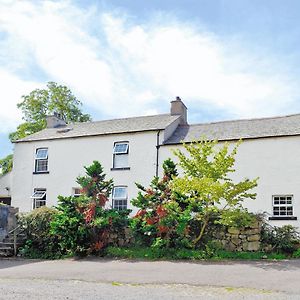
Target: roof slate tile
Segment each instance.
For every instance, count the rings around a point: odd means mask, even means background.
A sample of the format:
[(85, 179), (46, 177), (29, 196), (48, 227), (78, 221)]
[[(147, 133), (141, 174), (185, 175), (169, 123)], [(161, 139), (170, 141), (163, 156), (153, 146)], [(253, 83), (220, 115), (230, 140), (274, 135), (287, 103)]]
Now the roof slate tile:
[(135, 132), (157, 130), (164, 129), (170, 124), (177, 120), (181, 116), (172, 116), (168, 114), (162, 114), (160, 115), (148, 116), (117, 119), (91, 122), (68, 124), (65, 126), (57, 128), (47, 128), (40, 131), (24, 138), (16, 141), (17, 142), (28, 142), (32, 141), (45, 140), (69, 138), (79, 137), (100, 135)]
[(216, 139), (221, 141), (232, 140), (257, 138), (283, 136), (296, 135), (300, 135), (300, 114), (275, 117), (266, 118), (250, 119), (226, 121), (209, 123), (197, 124), (182, 126), (178, 126), (174, 133), (164, 144), (177, 144), (183, 141), (186, 142), (190, 142), (194, 140), (198, 140), (202, 138), (206, 138), (212, 140)]

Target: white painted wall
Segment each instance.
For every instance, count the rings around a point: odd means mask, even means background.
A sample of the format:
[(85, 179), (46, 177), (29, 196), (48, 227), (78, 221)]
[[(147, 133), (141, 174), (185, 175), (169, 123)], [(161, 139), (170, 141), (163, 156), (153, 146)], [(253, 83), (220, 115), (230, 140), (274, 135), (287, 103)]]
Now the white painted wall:
[[(12, 172), (10, 172), (4, 175), (0, 175), (0, 197), (9, 197), (11, 195), (12, 177)], [(8, 187), (8, 191), (7, 189)]]
[[(34, 188), (47, 188), (47, 206), (56, 205), (58, 195), (71, 195), (73, 187), (77, 187), (75, 180), (78, 175), (84, 175), (83, 166), (90, 165), (94, 159), (101, 162), (108, 178), (113, 178), (116, 185), (128, 185), (128, 198), (129, 208), (132, 208), (129, 201), (137, 195), (136, 181), (147, 187), (155, 174), (156, 166), (156, 153), (157, 131), (125, 134), (118, 134), (94, 137), (77, 138), (15, 144), (14, 163), (14, 170), (12, 190), (12, 205), (20, 208), (20, 211), (30, 211), (32, 207), (31, 196)], [(236, 171), (233, 175), (233, 179), (238, 180), (246, 177), (251, 178), (260, 177), (257, 189), (257, 199), (246, 201), (245, 205), (251, 212), (266, 212), (272, 215), (272, 195), (283, 194), (292, 194), (294, 198), (294, 216), (300, 217), (300, 161), (298, 151), (300, 147), (300, 137), (285, 137), (245, 140), (239, 148), (237, 156)], [(113, 144), (118, 141), (129, 141), (129, 162), (130, 170), (111, 171)], [(49, 147), (49, 174), (33, 174), (34, 168), (35, 149), (42, 147)], [(159, 148), (159, 173), (162, 173), (161, 165), (164, 160), (174, 156), (170, 149), (183, 148), (179, 145), (174, 146), (164, 145)], [(269, 221), (275, 225), (291, 224), (300, 228), (300, 220), (295, 221)], [(164, 137), (164, 132), (160, 132), (160, 138)]]
[[(238, 150), (236, 165), (236, 172), (231, 176), (235, 180), (239, 180), (247, 177), (251, 179), (259, 177), (258, 186), (256, 189), (258, 199), (245, 201), (245, 205), (251, 212), (266, 212), (272, 215), (272, 195), (282, 194), (293, 195), (294, 216), (298, 217), (298, 221), (270, 221), (271, 224), (280, 226), (286, 224), (290, 224), (300, 228), (300, 160), (299, 156), (300, 144), (300, 136), (291, 137), (268, 138), (248, 140), (243, 141)], [(162, 146), (160, 149), (160, 166), (165, 158), (172, 156), (171, 149), (182, 148), (180, 144), (175, 146)], [(163, 172), (160, 167), (160, 174)]]
[[(20, 211), (30, 211), (32, 208), (32, 200), (30, 199), (34, 188), (47, 188), (47, 205), (50, 206), (57, 204), (57, 195), (71, 195), (73, 187), (77, 187), (76, 178), (79, 175), (84, 175), (84, 166), (91, 164), (93, 160), (98, 160), (103, 166), (108, 179), (113, 177), (115, 185), (124, 185), (128, 186), (128, 202), (137, 195), (137, 190), (134, 183), (137, 181), (142, 184), (147, 185), (155, 174), (156, 166), (156, 147), (157, 131), (125, 134), (104, 135), (93, 137), (70, 138), (66, 139), (20, 143), (15, 144), (14, 161), (14, 177), (12, 189), (12, 205), (20, 208)], [(113, 154), (112, 154), (114, 143), (120, 141), (129, 141), (129, 164), (130, 170), (119, 170), (111, 171)], [(47, 147), (49, 159), (49, 174), (33, 174), (34, 168), (36, 148)]]

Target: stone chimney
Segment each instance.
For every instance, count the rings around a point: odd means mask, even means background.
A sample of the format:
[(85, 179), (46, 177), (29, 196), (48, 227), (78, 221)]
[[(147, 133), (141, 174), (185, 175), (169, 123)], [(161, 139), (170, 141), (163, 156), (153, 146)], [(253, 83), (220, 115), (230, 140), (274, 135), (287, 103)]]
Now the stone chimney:
[(176, 97), (176, 100), (171, 101), (171, 115), (179, 115), (181, 116), (180, 121), (180, 125), (187, 125), (187, 108), (180, 98), (181, 97)]
[(66, 123), (61, 117), (58, 113), (54, 112), (54, 114), (46, 117), (47, 127), (48, 128), (56, 128), (66, 126)]

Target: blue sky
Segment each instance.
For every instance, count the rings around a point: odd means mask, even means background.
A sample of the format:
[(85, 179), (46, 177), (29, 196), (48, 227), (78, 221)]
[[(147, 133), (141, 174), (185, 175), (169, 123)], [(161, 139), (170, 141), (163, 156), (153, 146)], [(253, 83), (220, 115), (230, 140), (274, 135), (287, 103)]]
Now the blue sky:
[(215, 120), (256, 117), (296, 113), (300, 112), (299, 90), (300, 72), (300, 2), (296, 0), (186, 0), (182, 1), (160, 0), (143, 1), (137, 0), (81, 1), (77, 0), (67, 1), (1, 0), (0, 5), (0, 80), (1, 84), (0, 137), (0, 158), (13, 150), (7, 138), (8, 134), (21, 122), (21, 115), (15, 105), (33, 89), (44, 87), (47, 81), (54, 81), (68, 86), (83, 103), (83, 110), (90, 113), (94, 120), (149, 114), (169, 112), (169, 102), (177, 96), (181, 97), (189, 109), (189, 119), (192, 124)]

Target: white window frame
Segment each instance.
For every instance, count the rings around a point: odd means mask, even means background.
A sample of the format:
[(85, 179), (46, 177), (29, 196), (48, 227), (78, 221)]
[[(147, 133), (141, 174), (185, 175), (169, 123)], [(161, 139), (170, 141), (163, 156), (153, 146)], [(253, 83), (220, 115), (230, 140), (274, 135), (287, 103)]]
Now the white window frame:
[[(35, 173), (43, 173), (48, 172), (48, 167), (49, 169), (48, 162), (48, 148), (44, 148), (46, 147), (42, 148), (38, 148), (36, 149), (35, 160)], [(40, 170), (40, 164), (46, 162), (46, 168)], [(46, 149), (46, 155), (42, 156), (39, 156), (39, 152), (45, 151)]]
[[(127, 209), (128, 203), (128, 197), (127, 186), (114, 186), (112, 194), (112, 205), (114, 209), (120, 210)], [(115, 194), (117, 189), (124, 189), (125, 191), (124, 196), (115, 197), (117, 196)], [(117, 205), (115, 204), (118, 203)], [(124, 204), (125, 202), (125, 206)]]
[(46, 206), (46, 198), (47, 192), (45, 188), (35, 188), (31, 197), (31, 198), (33, 201), (33, 209), (40, 208), (38, 207)]
[[(129, 143), (127, 142), (117, 142), (114, 144), (113, 153), (114, 154), (128, 154), (129, 147)], [(125, 145), (125, 149), (120, 151), (119, 149), (118, 151), (118, 146), (122, 146), (120, 145)]]
[(82, 193), (80, 192), (81, 188), (77, 187), (75, 187), (72, 189), (72, 193), (73, 197), (78, 197), (82, 196)]
[[(128, 164), (129, 148), (129, 143), (130, 142), (126, 141), (115, 142), (113, 148), (113, 169), (127, 169), (129, 168)], [(119, 166), (116, 164), (116, 160), (121, 156), (123, 156), (123, 157), (127, 163), (126, 165)], [(118, 149), (118, 145), (125, 145), (125, 149), (119, 150)], [(127, 161), (126, 159), (127, 156)]]
[[(285, 195), (273, 195), (272, 198), (272, 211), (273, 217), (292, 217), (294, 216), (293, 197), (294, 199), (293, 195), (289, 194)], [(275, 214), (275, 211), (279, 212), (277, 213), (279, 214)], [(291, 215), (287, 213), (291, 211)], [(286, 209), (281, 209), (281, 208), (285, 208)], [(292, 209), (287, 209), (290, 208)], [(285, 215), (284, 213), (285, 211)]]

